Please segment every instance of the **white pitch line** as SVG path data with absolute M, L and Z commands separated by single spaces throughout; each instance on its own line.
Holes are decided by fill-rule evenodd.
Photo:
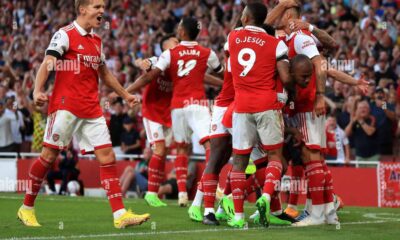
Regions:
M 82 235 L 59 236 L 37 237 L 28 237 L 16 238 L 18 237 L 10 238 L 4 238 L 0 239 L 1 240 L 42 240 L 65 239 L 73 239 L 96 238 L 106 238 L 122 237 L 135 236 L 158 235 L 178 234 L 195 233 L 217 232 L 228 231 L 238 231 L 257 230 L 266 229 L 261 227 L 253 227 L 255 228 L 241 229 L 224 228 L 204 229 L 183 230 L 175 231 L 164 231 L 156 232 L 158 231 L 148 232 L 121 233 L 98 234 Z M 378 224 L 390 222 L 400 222 L 400 219 L 395 219 L 391 220 L 386 220 L 368 221 L 350 222 L 340 223 L 340 225 L 351 225 L 374 224 Z M 277 226 L 270 226 L 269 229 L 297 229 L 296 227 L 286 226 L 279 227 Z

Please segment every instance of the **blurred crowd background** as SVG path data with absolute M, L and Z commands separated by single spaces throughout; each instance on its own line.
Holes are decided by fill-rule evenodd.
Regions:
M 367 96 L 360 95 L 355 88 L 344 85 L 329 79 L 327 97 L 330 110 L 327 123 L 328 145 L 331 149 L 327 156 L 333 159 L 338 158 L 338 152 L 344 150 L 343 163 L 351 159 L 366 160 L 392 160 L 399 155 L 399 147 L 400 123 L 399 119 L 400 97 L 400 0 L 327 0 L 315 1 L 307 0 L 302 3 L 303 19 L 328 32 L 337 42 L 339 47 L 325 55 L 332 66 L 339 66 L 357 79 L 364 78 L 371 83 Z M 0 152 L 40 152 L 46 121 L 46 108 L 35 108 L 32 103 L 33 82 L 37 71 L 53 33 L 75 19 L 73 0 L 0 0 L 1 9 L 0 22 Z M 199 43 L 215 50 L 223 61 L 223 45 L 229 32 L 242 8 L 239 0 L 167 0 L 161 1 L 141 0 L 106 0 L 106 10 L 103 27 L 96 32 L 102 37 L 108 66 L 123 86 L 128 86 L 142 73 L 134 64 L 135 59 L 161 55 L 160 38 L 167 33 L 173 33 L 181 17 L 189 15 L 194 16 L 202 22 L 202 29 L 198 37 Z M 118 153 L 134 154 L 143 152 L 146 144 L 139 105 L 136 109 L 128 109 L 121 99 L 111 101 L 107 98 L 111 90 L 100 84 L 100 102 L 109 125 L 113 145 Z M 218 94 L 219 88 L 206 86 L 207 97 L 211 100 Z M 51 95 L 54 78 L 54 73 L 46 83 L 47 93 Z M 362 124 L 367 124 L 376 130 L 371 134 L 363 131 Z M 270 10 L 277 3 L 265 0 Z M 6 119 L 12 119 L 11 123 Z

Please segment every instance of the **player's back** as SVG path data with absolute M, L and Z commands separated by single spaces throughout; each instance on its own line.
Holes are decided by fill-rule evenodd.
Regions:
M 171 108 L 181 108 L 185 106 L 185 104 L 195 103 L 204 99 L 205 99 L 204 78 L 208 65 L 208 61 L 211 51 L 210 49 L 201 46 L 194 42 L 180 42 L 182 43 L 170 50 L 170 67 L 167 73 L 173 82 L 173 96 L 171 106 Z
M 245 28 L 232 31 L 229 36 L 228 40 L 230 57 L 231 69 L 235 91 L 235 99 L 237 99 L 236 108 L 236 112 L 260 112 L 269 109 L 280 109 L 277 103 L 276 88 L 276 80 L 275 78 L 277 59 L 279 59 L 278 52 L 282 45 L 284 46 L 286 55 L 286 47 L 283 42 L 270 36 L 261 28 L 250 26 L 246 26 Z

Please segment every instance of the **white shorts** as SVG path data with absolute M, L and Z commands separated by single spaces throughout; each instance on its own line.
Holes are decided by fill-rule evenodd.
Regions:
M 108 147 L 112 147 L 109 131 L 104 117 L 102 117 L 91 119 L 85 119 L 79 118 L 67 110 L 57 110 L 57 111 L 49 115 L 47 119 L 46 129 L 44 136 L 43 145 L 55 149 L 66 149 L 72 140 L 74 134 L 76 137 L 82 154 L 92 153 L 95 150 Z
M 172 141 L 172 132 L 171 128 L 165 126 L 159 123 L 150 120 L 144 117 L 143 118 L 143 123 L 145 128 L 147 139 L 150 144 L 153 144 L 157 142 L 165 142 L 166 147 L 169 147 Z
M 313 120 L 312 112 L 307 112 L 305 113 L 297 113 L 295 116 L 297 127 L 303 136 L 303 140 L 307 148 L 320 150 L 326 148 L 326 140 L 325 123 L 326 119 L 325 115 L 317 117 L 316 115 Z
M 226 127 L 222 124 L 222 120 L 227 109 L 227 107 L 223 107 L 215 106 L 214 104 L 213 108 L 211 120 L 211 124 L 209 137 L 212 138 L 216 138 L 230 135 L 230 133 Z
M 267 162 L 268 161 L 268 157 L 267 153 L 262 147 L 259 143 L 255 148 L 254 146 L 251 152 L 250 157 L 256 165 L 259 163 L 263 162 Z
M 172 130 L 175 141 L 178 144 L 190 144 L 191 140 L 192 133 L 196 134 L 200 140 L 201 144 L 209 139 L 210 121 L 211 121 L 210 112 L 208 107 L 194 104 L 181 108 L 173 109 L 171 113 L 172 121 Z
M 264 150 L 272 150 L 280 148 L 283 146 L 283 142 L 284 124 L 281 110 L 267 110 L 267 111 L 256 113 L 233 113 L 233 130 L 232 134 L 233 150 L 235 154 L 247 154 L 251 153 L 253 147 L 260 143 Z

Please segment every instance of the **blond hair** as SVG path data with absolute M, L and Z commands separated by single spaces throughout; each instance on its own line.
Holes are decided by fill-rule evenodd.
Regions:
M 90 4 L 91 2 L 91 0 L 75 0 L 75 10 L 77 15 L 80 15 L 80 10 L 78 9 L 82 6 L 86 6 Z

